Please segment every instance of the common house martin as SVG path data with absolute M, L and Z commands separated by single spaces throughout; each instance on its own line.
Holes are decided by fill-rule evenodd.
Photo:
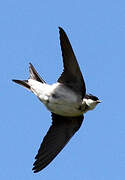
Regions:
M 29 67 L 30 76 L 28 80 L 12 80 L 16 83 L 23 86 L 35 94 L 51 113 L 52 119 L 52 124 L 49 129 L 46 135 L 43 139 L 42 143 L 35 158 L 35 161 L 33 165 L 33 169 L 34 173 L 41 171 L 44 168 L 51 162 L 64 147 L 68 143 L 71 138 L 79 129 L 83 121 L 84 117 L 84 113 L 95 108 L 97 104 L 101 102 L 97 97 L 90 94 L 86 94 L 86 88 L 85 83 L 76 58 L 69 40 L 64 30 L 59 26 L 60 42 L 63 60 L 63 64 L 64 68 L 62 73 L 57 82 L 51 85 L 47 84 L 40 76 L 30 62 Z

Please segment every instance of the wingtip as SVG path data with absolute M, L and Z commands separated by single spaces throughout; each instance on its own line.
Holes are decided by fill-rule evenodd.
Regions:
M 37 173 L 38 171 L 37 172 L 34 166 L 32 169 L 33 173 Z
M 34 172 L 32 173 L 37 173 L 41 171 L 43 168 L 37 167 L 38 166 L 33 166 L 32 171 Z
M 58 29 L 59 27 L 59 32 L 63 31 L 64 32 L 63 28 L 59 26 Z

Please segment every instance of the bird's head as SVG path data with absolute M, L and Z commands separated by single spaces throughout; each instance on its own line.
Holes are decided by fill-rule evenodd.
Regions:
M 83 100 L 86 104 L 87 105 L 89 110 L 93 110 L 96 106 L 97 104 L 101 103 L 101 102 L 98 97 L 95 96 L 91 94 L 86 94 Z

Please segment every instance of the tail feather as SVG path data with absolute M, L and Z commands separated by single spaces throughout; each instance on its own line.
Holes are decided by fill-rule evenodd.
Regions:
M 40 76 L 35 69 L 31 63 L 29 63 L 29 67 L 30 75 L 30 79 L 33 79 L 43 83 L 46 83 Z
M 27 80 L 17 80 L 13 79 L 12 81 L 18 84 L 23 86 L 29 90 L 30 90 L 30 85 L 29 85 Z
M 46 83 L 40 76 L 35 69 L 31 63 L 29 63 L 29 69 L 30 75 L 29 79 L 32 79 L 38 81 L 42 83 Z M 17 80 L 13 79 L 12 81 L 18 84 L 23 86 L 29 90 L 30 90 L 30 86 L 28 82 L 28 80 Z

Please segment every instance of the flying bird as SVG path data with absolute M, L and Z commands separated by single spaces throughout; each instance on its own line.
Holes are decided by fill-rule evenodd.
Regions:
M 62 73 L 57 82 L 51 85 L 47 84 L 40 76 L 30 62 L 29 67 L 30 76 L 28 80 L 12 80 L 16 83 L 23 86 L 35 94 L 38 98 L 46 107 L 51 113 L 52 120 L 52 124 L 43 140 L 36 156 L 35 161 L 33 165 L 33 170 L 35 173 L 40 171 L 44 168 L 53 160 L 69 141 L 74 134 L 78 131 L 83 121 L 84 117 L 84 113 L 95 108 L 97 104 L 101 102 L 97 97 L 91 94 L 86 94 L 86 88 L 84 80 L 78 63 L 76 58 L 69 40 L 64 30 L 59 26 L 60 42 L 63 60 L 63 64 L 64 68 Z

